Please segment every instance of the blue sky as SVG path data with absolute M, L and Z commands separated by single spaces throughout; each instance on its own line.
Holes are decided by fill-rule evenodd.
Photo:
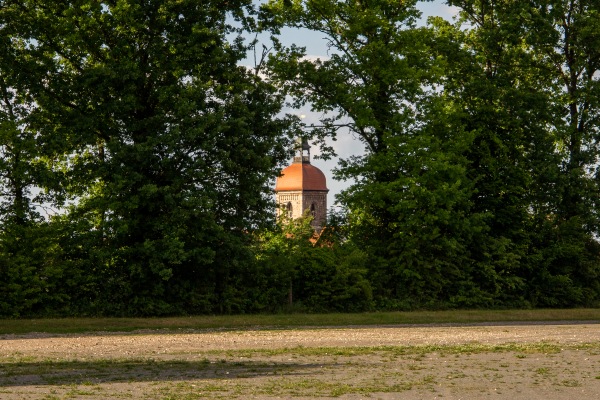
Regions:
M 326 41 L 322 33 L 306 31 L 300 31 L 291 29 L 287 29 L 282 32 L 281 40 L 284 44 L 289 45 L 293 43 L 297 45 L 306 47 L 307 55 L 312 58 L 322 58 L 327 57 L 327 52 Z M 335 201 L 335 195 L 345 188 L 349 186 L 352 182 L 335 181 L 332 177 L 332 169 L 336 167 L 338 158 L 326 161 L 313 158 L 312 163 L 323 171 L 327 178 L 327 183 L 330 190 L 328 198 L 328 202 L 329 206 L 333 206 Z M 346 158 L 352 155 L 363 154 L 364 150 L 362 143 L 347 133 L 340 132 L 337 141 L 332 143 L 337 153 L 340 158 Z M 422 19 L 424 22 L 428 16 L 441 16 L 450 20 L 456 13 L 456 9 L 448 6 L 441 0 L 434 0 L 436 1 L 420 2 L 419 7 L 423 14 Z M 304 116 L 305 123 L 318 123 L 319 114 L 312 113 L 308 105 L 306 108 L 297 110 L 293 109 L 287 109 L 286 112 Z M 312 155 L 319 155 L 318 149 L 314 148 L 310 151 Z

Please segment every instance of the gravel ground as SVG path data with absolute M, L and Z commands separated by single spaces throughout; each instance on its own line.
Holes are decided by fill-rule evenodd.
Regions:
M 0 336 L 0 399 L 103 399 L 108 398 L 153 399 L 251 398 L 256 399 L 286 398 L 477 399 L 481 398 L 544 399 L 600 398 L 600 323 L 569 323 L 408 326 L 347 327 L 285 329 L 264 329 L 233 331 L 139 331 L 132 333 L 97 333 L 86 335 L 52 335 L 40 333 Z

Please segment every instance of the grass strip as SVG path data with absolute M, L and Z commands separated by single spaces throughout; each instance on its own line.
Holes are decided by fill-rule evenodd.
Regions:
M 537 342 L 531 343 L 483 344 L 474 343 L 455 345 L 424 345 L 402 346 L 375 346 L 353 347 L 301 347 L 266 349 L 210 350 L 195 354 L 211 358 L 219 356 L 225 356 L 232 359 L 250 359 L 254 357 L 301 356 L 336 357 L 344 357 L 367 356 L 375 354 L 396 356 L 419 355 L 434 353 L 439 353 L 447 355 L 466 354 L 500 353 L 513 352 L 525 354 L 556 354 L 566 350 L 573 350 L 588 351 L 596 353 L 600 352 L 600 342 L 588 343 L 559 344 L 551 342 Z
M 278 328 L 307 327 L 388 325 L 457 324 L 513 322 L 532 322 L 581 321 L 596 322 L 600 321 L 600 309 L 542 309 L 538 310 L 461 310 L 439 311 L 387 312 L 363 313 L 305 314 L 247 315 L 171 317 L 163 318 L 68 318 L 46 319 L 0 319 L 0 334 L 22 334 L 34 332 L 41 332 L 59 334 L 93 332 L 129 332 L 139 330 L 166 330 L 170 331 L 185 330 Z

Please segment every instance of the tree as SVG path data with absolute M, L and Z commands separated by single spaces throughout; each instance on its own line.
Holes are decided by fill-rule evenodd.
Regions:
M 528 42 L 533 48 L 548 77 L 547 83 L 550 89 L 555 108 L 554 130 L 563 162 L 561 168 L 565 176 L 562 188 L 560 210 L 561 218 L 568 219 L 574 217 L 582 218 L 588 232 L 597 231 L 597 214 L 593 193 L 597 192 L 594 182 L 598 157 L 598 140 L 600 87 L 598 83 L 598 74 L 600 70 L 600 25 L 598 21 L 600 7 L 596 2 L 575 0 L 547 1 L 533 2 L 524 22 L 529 30 Z
M 547 107 L 547 97 L 539 90 L 542 73 L 536 65 L 524 42 L 522 25 L 518 23 L 521 7 L 503 2 L 485 2 L 463 2 L 461 18 L 455 26 L 439 18 L 430 21 L 435 32 L 436 53 L 445 63 L 445 76 L 442 92 L 443 100 L 454 115 L 451 130 L 462 130 L 472 137 L 471 145 L 463 152 L 468 168 L 466 176 L 474 187 L 470 196 L 471 211 L 484 217 L 486 233 L 471 247 L 471 257 L 479 262 L 478 271 L 493 271 L 499 288 L 495 291 L 497 304 L 527 306 L 526 281 L 531 268 L 535 268 L 529 256 L 533 251 L 537 223 L 543 223 L 553 201 L 551 189 L 543 183 L 553 180 L 557 173 L 554 144 L 546 129 L 550 117 Z
M 442 95 L 446 60 L 439 55 L 433 29 L 414 27 L 419 13 L 415 7 L 416 1 L 403 2 L 381 1 L 358 2 L 310 1 L 303 2 L 271 2 L 264 10 L 274 17 L 268 20 L 272 24 L 282 23 L 323 32 L 328 38 L 331 54 L 328 60 L 307 61 L 301 48 L 282 49 L 271 61 L 271 71 L 296 98 L 298 104 L 309 102 L 315 111 L 334 113 L 332 117 L 323 120 L 323 125 L 333 130 L 342 126 L 361 139 L 366 147 L 366 155 L 342 161 L 336 175 L 358 182 L 339 197 L 349 209 L 354 231 L 350 238 L 372 256 L 370 277 L 383 307 L 418 307 L 445 304 L 464 306 L 491 304 L 504 285 L 493 263 L 506 261 L 481 259 L 472 249 L 494 246 L 483 239 L 489 230 L 485 211 L 472 208 L 476 187 L 469 170 L 469 160 L 465 155 L 471 147 L 475 136 L 459 124 L 458 109 Z
M 47 311 L 54 307 L 59 308 L 64 305 L 64 296 L 56 290 L 63 271 L 53 260 L 57 251 L 48 226 L 39 213 L 44 201 L 43 187 L 47 184 L 47 169 L 37 145 L 37 131 L 32 128 L 29 119 L 30 112 L 35 106 L 26 93 L 20 90 L 17 77 L 19 72 L 14 65 L 14 49 L 8 37 L 3 36 L 0 45 L 0 299 L 0 315 L 11 316 L 30 315 Z
M 599 82 L 600 66 L 600 5 L 593 1 L 569 0 L 542 0 L 532 2 L 525 17 L 524 25 L 528 28 L 528 41 L 546 74 L 553 114 L 552 134 L 557 144 L 557 152 L 561 158 L 559 179 L 556 184 L 558 201 L 554 222 L 555 228 L 548 236 L 548 241 L 552 243 L 544 254 L 547 261 L 547 268 L 544 275 L 536 277 L 536 286 L 542 302 L 551 305 L 570 303 L 591 304 L 600 297 L 600 267 L 598 235 L 599 229 L 597 193 L 600 189 L 598 185 L 599 134 L 600 120 L 600 86 Z
M 530 302 L 539 305 L 556 305 L 589 304 L 599 291 L 589 286 L 598 278 L 597 244 L 593 236 L 597 231 L 595 198 L 597 190 L 593 169 L 598 155 L 596 142 L 597 118 L 597 84 L 598 52 L 594 41 L 599 27 L 596 23 L 597 8 L 589 1 L 539 1 L 524 3 L 486 0 L 482 1 L 449 1 L 460 8 L 463 20 L 468 26 L 461 41 L 472 55 L 472 63 L 454 62 L 461 66 L 445 86 L 449 95 L 468 110 L 468 128 L 479 132 L 478 146 L 470 154 L 480 180 L 478 206 L 493 212 L 492 233 L 508 238 L 517 246 L 520 268 L 515 273 L 528 281 Z
M 385 137 L 400 128 L 407 134 L 412 128 L 418 111 L 411 106 L 424 96 L 423 84 L 428 82 L 431 72 L 429 67 L 431 60 L 426 56 L 427 48 L 423 42 L 427 31 L 413 28 L 419 13 L 415 8 L 416 0 L 398 3 L 391 1 L 355 2 L 351 1 L 310 1 L 272 1 L 263 7 L 263 26 L 277 32 L 281 24 L 289 26 L 317 31 L 325 34 L 330 51 L 330 59 L 313 61 L 304 59 L 304 49 L 296 46 L 286 49 L 280 46 L 275 38 L 277 53 L 270 59 L 270 71 L 294 98 L 297 105 L 310 104 L 314 110 L 332 113 L 331 117 L 322 120 L 329 134 L 340 128 L 347 128 L 361 139 L 369 151 L 375 153 L 386 149 Z
M 245 287 L 255 289 L 247 296 L 252 300 L 254 311 L 278 311 L 282 309 L 318 312 L 331 311 L 364 311 L 372 308 L 372 289 L 366 276 L 367 255 L 351 243 L 342 241 L 334 234 L 326 233 L 333 228 L 330 224 L 320 233 L 315 232 L 311 224 L 312 218 L 308 209 L 303 217 L 292 220 L 284 215 L 275 228 L 260 232 L 255 251 L 257 266 Z
M 264 222 L 270 203 L 269 184 L 285 155 L 286 135 L 290 120 L 278 117 L 282 99 L 275 88 L 238 63 L 250 48 L 238 35 L 252 24 L 246 13 L 252 10 L 250 1 L 219 2 L 132 0 L 62 2 L 58 1 L 5 1 L 0 16 L 3 33 L 21 45 L 17 50 L 15 65 L 21 70 L 20 83 L 37 103 L 30 120 L 40 134 L 44 150 L 56 149 L 61 156 L 54 159 L 55 172 L 62 177 L 62 188 L 75 203 L 61 219 L 72 224 L 74 231 L 63 244 L 95 277 L 98 312 L 153 314 L 185 311 L 190 312 L 227 311 L 227 287 L 236 266 L 251 254 L 245 248 L 249 231 Z M 230 24 L 228 18 L 238 21 L 239 28 Z

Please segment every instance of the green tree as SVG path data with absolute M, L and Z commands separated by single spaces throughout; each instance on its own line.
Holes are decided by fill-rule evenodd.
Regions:
M 66 298 L 61 290 L 57 290 L 64 271 L 55 261 L 55 256 L 58 250 L 51 234 L 51 229 L 39 213 L 45 199 L 43 188 L 46 184 L 47 169 L 37 144 L 37 131 L 33 129 L 28 119 L 31 111 L 35 106 L 26 93 L 19 89 L 17 76 L 19 71 L 14 68 L 14 50 L 8 37 L 3 37 L 0 44 L 0 304 L 0 315 L 12 317 L 26 315 L 39 314 L 64 306 Z
M 532 3 L 523 22 L 528 30 L 528 42 L 547 75 L 546 81 L 554 107 L 553 133 L 557 141 L 562 160 L 561 169 L 565 177 L 561 186 L 559 210 L 560 217 L 564 219 L 581 218 L 588 232 L 598 231 L 596 203 L 596 169 L 598 154 L 598 132 L 600 112 L 600 86 L 598 82 L 598 74 L 600 70 L 600 24 L 598 20 L 600 13 L 600 5 L 593 1 L 569 0 L 540 0 Z
M 376 296 L 384 307 L 409 307 L 449 305 L 461 306 L 490 305 L 506 283 L 494 264 L 505 262 L 507 258 L 497 254 L 507 246 L 485 239 L 488 231 L 487 211 L 473 208 L 475 184 L 469 173 L 469 160 L 465 155 L 473 144 L 476 135 L 460 126 L 458 108 L 443 96 L 447 60 L 439 55 L 433 29 L 416 27 L 417 2 L 369 1 L 308 1 L 300 2 L 273 1 L 263 10 L 273 17 L 267 21 L 319 31 L 326 35 L 331 51 L 329 59 L 313 61 L 304 59 L 303 48 L 282 49 L 271 61 L 271 71 L 296 98 L 298 104 L 310 103 L 314 110 L 331 113 L 322 123 L 331 131 L 343 127 L 362 140 L 366 148 L 366 156 L 342 160 L 337 176 L 357 181 L 339 197 L 350 210 L 350 221 L 354 228 L 351 239 L 372 257 L 370 273 Z M 484 259 L 491 246 L 495 256 Z M 480 248 L 483 256 L 476 254 L 474 248 Z
M 276 89 L 239 64 L 251 46 L 243 41 L 240 33 L 251 26 L 249 1 L 220 2 L 115 0 L 102 2 L 82 0 L 68 3 L 57 1 L 5 1 L 0 12 L 2 33 L 22 45 L 17 49 L 15 65 L 21 72 L 21 85 L 36 101 L 31 120 L 40 135 L 43 149 L 61 154 L 54 161 L 54 172 L 63 179 L 61 188 L 74 203 L 62 220 L 72 225 L 73 234 L 61 237 L 63 244 L 84 270 L 94 276 L 96 298 L 88 300 L 98 312 L 152 314 L 175 312 L 228 312 L 228 286 L 240 263 L 252 257 L 247 248 L 250 230 L 264 223 L 271 203 L 269 187 L 279 163 L 285 158 L 286 134 L 290 120 L 278 117 L 282 99 Z
M 259 291 L 263 291 L 256 301 L 260 308 L 264 307 L 271 311 L 282 308 L 285 303 L 290 309 L 296 300 L 295 289 L 302 255 L 310 251 L 312 247 L 311 240 L 315 234 L 311 225 L 312 217 L 307 214 L 297 219 L 291 219 L 282 214 L 282 218 L 277 224 L 274 229 L 266 230 L 260 233 L 257 243 L 256 255 L 258 263 L 254 285 Z
M 598 172 L 600 112 L 600 85 L 598 79 L 600 72 L 600 5 L 595 1 L 565 0 L 543 0 L 532 2 L 525 17 L 524 25 L 528 28 L 528 42 L 545 72 L 553 111 L 552 133 L 557 145 L 556 150 L 560 157 L 560 178 L 557 182 L 556 191 L 558 202 L 554 216 L 554 229 L 547 234 L 547 241 L 552 244 L 544 253 L 547 267 L 542 276 L 536 276 L 536 288 L 540 295 L 540 303 L 549 305 L 580 304 L 592 304 L 600 298 L 600 272 L 599 245 L 596 238 L 599 231 L 598 206 Z
M 529 300 L 526 291 L 528 275 L 537 262 L 530 255 L 537 251 L 534 244 L 553 202 L 552 188 L 544 184 L 555 179 L 558 172 L 553 140 L 546 130 L 551 118 L 547 98 L 540 84 L 544 73 L 536 65 L 523 37 L 524 27 L 518 21 L 522 7 L 504 2 L 485 2 L 462 2 L 461 19 L 455 26 L 439 18 L 430 21 L 436 33 L 436 51 L 446 65 L 442 95 L 446 103 L 453 104 L 453 130 L 463 130 L 473 137 L 472 143 L 464 153 L 468 165 L 467 178 L 474 185 L 471 196 L 472 212 L 485 216 L 486 230 L 482 240 L 476 241 L 471 249 L 472 257 L 480 261 L 480 271 L 492 269 L 503 283 L 496 292 L 498 304 L 513 305 L 527 305 Z
M 284 217 L 275 228 L 260 232 L 256 250 L 257 267 L 247 285 L 254 291 L 247 296 L 253 301 L 252 311 L 278 311 L 282 309 L 318 312 L 329 311 L 364 311 L 372 308 L 372 291 L 370 283 L 366 278 L 368 258 L 366 254 L 349 242 L 339 240 L 337 233 L 329 234 L 335 228 L 330 225 L 321 233 L 316 233 L 311 225 L 312 218 L 308 210 L 303 217 L 293 220 Z
M 467 129 L 477 132 L 476 146 L 469 156 L 475 168 L 473 178 L 479 181 L 477 206 L 492 212 L 492 235 L 510 240 L 521 265 L 512 272 L 528 281 L 528 300 L 537 305 L 562 305 L 589 304 L 597 295 L 598 260 L 597 243 L 593 236 L 597 230 L 595 162 L 597 158 L 597 82 L 598 54 L 594 39 L 598 36 L 597 9 L 593 2 L 567 1 L 539 1 L 524 3 L 487 0 L 483 1 L 449 1 L 461 9 L 461 16 L 467 27 L 456 42 L 464 44 L 463 60 L 458 60 L 459 49 L 453 49 L 449 59 L 457 68 L 444 87 L 453 101 L 465 105 Z
M 431 82 L 431 60 L 427 55 L 428 48 L 424 43 L 427 31 L 414 28 L 419 13 L 415 6 L 417 0 L 401 2 L 387 1 L 361 2 L 347 1 L 317 0 L 297 1 L 271 1 L 262 8 L 264 29 L 271 29 L 277 33 L 281 25 L 312 30 L 323 33 L 328 43 L 330 54 L 327 59 L 313 61 L 304 59 L 305 48 L 294 46 L 286 49 L 279 45 L 275 36 L 277 53 L 270 58 L 270 72 L 294 97 L 296 105 L 310 104 L 317 111 L 330 112 L 330 116 L 322 120 L 326 134 L 334 134 L 337 129 L 346 128 L 357 135 L 370 152 L 376 153 L 386 149 L 385 137 L 400 129 L 406 134 L 413 128 L 418 111 L 410 106 L 425 96 L 423 84 Z

